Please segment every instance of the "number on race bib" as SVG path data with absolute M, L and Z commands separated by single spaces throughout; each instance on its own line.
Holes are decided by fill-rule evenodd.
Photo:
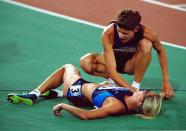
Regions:
M 73 85 L 75 86 L 70 86 L 70 96 L 82 96 L 81 89 L 81 85 Z

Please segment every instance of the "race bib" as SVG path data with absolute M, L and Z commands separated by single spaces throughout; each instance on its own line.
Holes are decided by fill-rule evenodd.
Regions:
M 74 86 L 70 86 L 69 95 L 70 96 L 82 96 L 81 89 L 81 85 L 76 85 Z

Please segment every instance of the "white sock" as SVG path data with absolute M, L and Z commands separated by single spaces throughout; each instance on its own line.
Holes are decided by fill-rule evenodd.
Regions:
M 136 83 L 138 82 L 133 81 L 131 85 L 131 86 L 136 88 L 138 91 L 140 88 L 141 83 Z
M 32 91 L 28 94 L 35 94 L 38 98 L 41 94 L 38 89 L 36 89 Z
M 118 86 L 111 78 L 108 78 L 107 80 L 109 84 L 109 85 Z
M 57 97 L 63 97 L 64 95 L 63 96 L 63 91 L 59 90 L 55 90 L 57 93 Z

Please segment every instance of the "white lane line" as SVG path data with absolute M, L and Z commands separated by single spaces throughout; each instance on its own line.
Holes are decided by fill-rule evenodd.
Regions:
M 172 43 L 164 42 L 166 41 L 161 41 L 162 44 L 173 47 L 186 50 L 186 47 L 184 46 L 177 45 Z
M 83 20 L 75 18 L 60 14 L 46 10 L 35 7 L 28 5 L 18 2 L 10 0 L 0 0 L 0 1 L 15 5 L 19 6 L 32 10 L 43 13 L 49 15 L 65 19 L 76 22 L 90 26 L 102 29 L 106 28 L 105 27 L 105 26 L 97 24 Z M 161 42 L 165 45 L 169 45 L 167 46 L 175 47 L 177 48 L 186 50 L 186 47 L 185 46 L 175 45 L 175 44 L 162 41 Z
M 154 4 L 168 8 L 169 8 L 180 11 L 186 12 L 186 9 L 184 8 L 179 7 L 174 5 L 172 5 L 158 1 L 154 0 L 140 0 L 148 3 Z
M 186 8 L 186 4 L 175 4 L 173 5 L 181 8 Z

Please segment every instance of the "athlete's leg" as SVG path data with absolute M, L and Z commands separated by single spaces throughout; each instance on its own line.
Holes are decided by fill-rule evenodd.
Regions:
M 22 102 L 26 104 L 31 105 L 35 102 L 40 95 L 50 90 L 50 98 L 56 98 L 60 93 L 60 96 L 64 94 L 63 93 L 62 91 L 52 91 L 51 89 L 57 88 L 60 85 L 64 82 L 64 93 L 66 97 L 66 92 L 68 87 L 72 84 L 79 78 L 81 77 L 79 72 L 74 66 L 70 64 L 67 64 L 57 70 L 53 73 L 40 85 L 33 91 L 27 94 L 16 94 L 14 93 L 8 94 L 7 99 L 12 103 L 17 103 Z
M 58 87 L 59 86 L 63 83 L 64 83 L 64 88 L 63 88 L 65 95 L 66 93 L 66 91 L 68 87 L 72 84 L 78 79 L 81 77 L 79 70 L 74 66 L 71 64 L 67 64 L 63 66 L 50 75 L 42 84 L 37 87 L 37 88 L 40 92 L 41 94 L 47 91 Z
M 141 40 L 139 44 L 138 49 L 136 56 L 135 65 L 134 80 L 136 82 L 141 83 L 141 82 L 146 71 L 148 66 L 151 61 L 152 56 L 151 52 L 152 48 L 152 43 L 148 40 L 145 39 Z
M 139 83 L 141 83 L 142 80 L 148 66 L 151 60 L 152 55 L 151 57 L 152 44 L 151 42 L 145 39 L 141 40 L 137 49 L 137 51 L 135 55 L 129 60 L 127 62 L 124 68 L 124 72 L 126 72 L 128 74 L 134 74 L 134 82 Z
M 108 77 L 106 69 L 104 56 L 97 53 L 89 53 L 87 54 L 82 57 L 81 57 L 80 61 L 80 65 L 83 70 L 87 73 L 91 75 L 98 76 L 106 78 Z

